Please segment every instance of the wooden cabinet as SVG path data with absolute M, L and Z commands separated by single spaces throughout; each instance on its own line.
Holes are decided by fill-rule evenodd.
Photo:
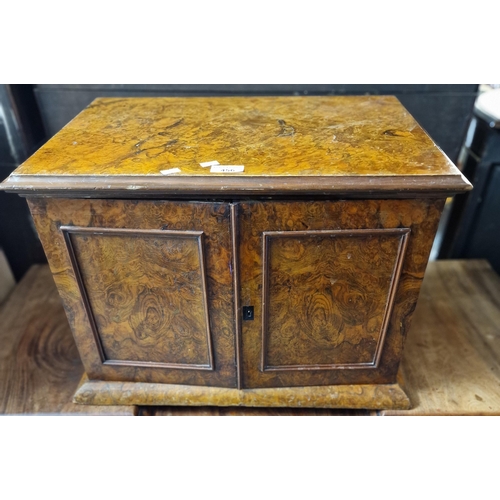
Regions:
M 26 196 L 88 375 L 75 400 L 95 404 L 188 404 L 404 408 L 410 404 L 397 378 L 400 358 L 446 195 L 470 187 L 394 98 L 319 98 L 239 99 L 154 99 L 98 100 L 15 172 L 2 186 Z M 245 163 L 243 173 L 212 173 L 199 163 L 218 159 L 225 164 Z

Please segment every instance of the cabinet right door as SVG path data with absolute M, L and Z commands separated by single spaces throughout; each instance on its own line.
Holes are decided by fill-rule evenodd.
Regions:
M 242 311 L 241 336 L 242 385 L 247 388 L 346 384 L 393 383 L 396 379 L 404 341 L 416 303 L 444 201 L 423 200 L 380 200 L 257 202 L 242 203 L 237 206 L 240 298 Z

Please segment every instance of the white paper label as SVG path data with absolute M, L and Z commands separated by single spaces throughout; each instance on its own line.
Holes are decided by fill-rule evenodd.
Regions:
M 178 168 L 171 168 L 173 169 L 163 170 L 159 172 L 164 175 L 169 175 L 179 173 L 181 173 L 181 170 Z
M 211 162 L 206 162 L 200 163 L 200 166 L 204 168 L 215 166 L 220 164 L 219 163 L 218 161 L 209 161 Z
M 211 169 L 211 173 L 239 173 L 244 172 L 245 167 L 242 165 L 216 165 L 218 166 L 213 166 Z

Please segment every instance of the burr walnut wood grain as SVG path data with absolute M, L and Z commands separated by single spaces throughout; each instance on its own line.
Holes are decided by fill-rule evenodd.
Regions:
M 127 401 L 152 395 L 151 404 L 171 404 L 293 405 L 407 408 L 408 400 L 396 379 L 402 351 L 445 198 L 472 187 L 394 97 L 354 97 L 98 99 L 25 162 L 0 187 L 26 195 L 90 381 L 79 392 L 80 401 Z M 215 174 L 199 165 L 207 161 L 244 165 L 244 172 Z M 162 175 L 162 171 L 177 168 L 178 174 Z
M 82 291 L 87 297 L 106 364 L 137 366 L 152 364 L 169 368 L 213 369 L 213 364 L 204 268 L 203 233 L 190 231 L 152 231 L 63 227 L 70 254 L 74 256 L 74 266 L 80 274 Z
M 161 175 L 160 170 L 174 167 L 182 169 L 181 175 L 213 176 L 207 169 L 200 168 L 199 162 L 216 160 L 225 165 L 244 164 L 247 175 L 285 176 L 348 175 L 446 175 L 454 172 L 454 167 L 395 97 L 389 96 L 343 97 L 254 97 L 210 98 L 98 98 L 17 170 L 19 175 L 109 176 L 118 175 Z
M 90 379 L 246 388 L 348 384 L 395 384 L 405 335 L 420 287 L 443 201 L 423 201 L 251 202 L 232 204 L 30 199 L 31 210 L 55 276 Z M 235 321 L 235 314 L 241 315 L 240 306 L 254 306 L 255 321 Z
M 254 306 L 255 321 L 242 321 L 243 387 L 311 386 L 343 384 L 395 383 L 405 336 L 414 310 L 442 207 L 443 201 L 417 200 L 398 201 L 375 200 L 369 201 L 305 202 L 242 202 L 239 207 L 239 245 L 242 306 Z
M 293 231 L 264 233 L 264 271 L 262 367 L 264 371 L 336 369 L 376 366 L 382 350 L 388 318 L 392 308 L 394 290 L 398 283 L 400 268 L 410 229 L 398 229 L 393 230 Z
M 231 387 L 236 386 L 235 345 L 231 267 L 232 257 L 229 206 L 215 203 L 190 203 L 37 199 L 29 201 L 30 208 L 59 290 L 87 372 L 91 378 Z
M 81 404 L 104 405 L 127 405 L 134 404 L 150 406 L 162 405 L 181 406 L 203 406 L 210 405 L 223 407 L 234 406 L 261 407 L 322 408 L 380 409 L 388 408 L 395 409 L 407 409 L 411 406 L 410 401 L 399 383 L 305 387 L 284 387 L 261 389 L 246 389 L 242 390 L 226 388 L 143 383 L 96 381 L 90 381 L 84 376 L 73 400 Z
M 459 171 L 433 142 L 395 97 L 388 96 L 329 97 L 139 98 L 120 99 L 102 98 L 96 100 L 18 168 L 0 188 L 35 195 L 67 196 L 68 191 L 95 198 L 103 197 L 184 196 L 193 194 L 226 196 L 241 193 L 257 195 L 293 193 L 300 194 L 368 196 L 383 192 L 388 196 L 410 196 L 434 193 L 458 192 L 470 189 L 470 185 Z M 245 165 L 245 172 L 238 174 L 214 174 L 198 164 L 214 160 L 227 164 Z M 160 171 L 177 168 L 181 171 L 175 175 L 163 176 Z

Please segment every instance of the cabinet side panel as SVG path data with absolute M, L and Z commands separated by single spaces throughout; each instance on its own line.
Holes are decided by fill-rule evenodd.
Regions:
M 236 383 L 233 295 L 231 268 L 232 254 L 229 209 L 228 204 L 155 201 L 39 199 L 30 199 L 29 205 L 88 375 L 91 379 L 234 387 Z

